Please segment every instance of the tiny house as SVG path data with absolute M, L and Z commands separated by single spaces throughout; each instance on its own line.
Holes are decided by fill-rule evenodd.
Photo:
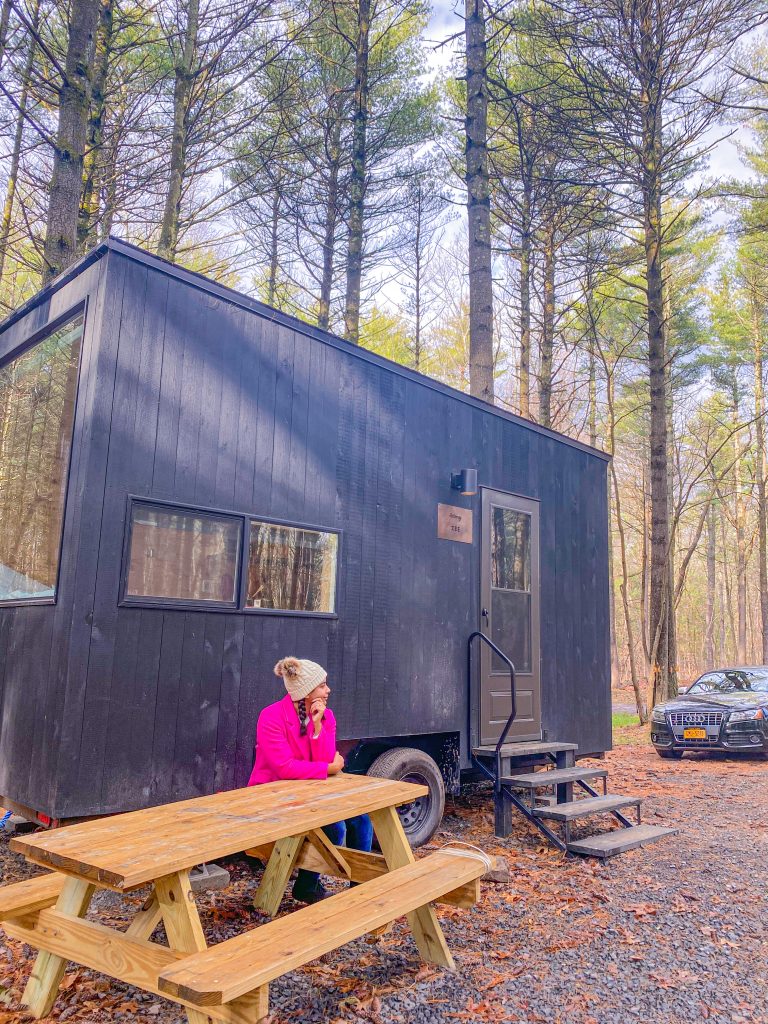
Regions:
M 583 754 L 610 748 L 607 457 L 599 451 L 478 400 L 115 239 L 95 249 L 0 325 L 0 794 L 5 802 L 45 822 L 121 811 L 244 785 L 252 765 L 255 724 L 260 708 L 282 695 L 271 667 L 285 654 L 309 657 L 327 667 L 343 748 L 352 771 L 396 766 L 401 776 L 429 777 L 431 766 L 448 789 L 455 790 L 476 746 L 495 743 L 511 714 L 510 672 L 486 645 L 468 665 L 468 639 L 475 630 L 489 636 L 516 666 L 516 710 L 507 743 L 568 740 Z

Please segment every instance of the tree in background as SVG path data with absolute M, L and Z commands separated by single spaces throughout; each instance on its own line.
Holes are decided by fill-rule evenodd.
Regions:
M 465 23 L 466 57 L 465 178 L 467 198 L 469 301 L 469 377 L 471 395 L 494 402 L 493 357 L 493 307 L 491 217 L 488 146 L 488 61 L 486 41 L 486 16 L 484 0 L 466 0 Z

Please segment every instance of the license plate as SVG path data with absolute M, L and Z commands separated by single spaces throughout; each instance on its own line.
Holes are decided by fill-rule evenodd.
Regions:
M 706 729 L 702 728 L 685 728 L 683 734 L 684 739 L 706 739 L 707 735 Z

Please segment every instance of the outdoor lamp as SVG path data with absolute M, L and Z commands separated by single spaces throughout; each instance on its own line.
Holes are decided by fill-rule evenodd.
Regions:
M 477 493 L 477 470 L 474 468 L 463 468 L 459 472 L 451 474 L 451 488 L 459 490 L 464 495 L 473 495 Z

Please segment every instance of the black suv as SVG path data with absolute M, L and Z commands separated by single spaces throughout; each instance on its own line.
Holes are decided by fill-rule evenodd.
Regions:
M 735 752 L 761 753 L 768 759 L 768 666 L 715 669 L 704 674 L 677 698 L 654 707 L 651 719 L 651 741 L 661 758 L 681 758 L 685 750 L 704 750 L 717 749 Z

